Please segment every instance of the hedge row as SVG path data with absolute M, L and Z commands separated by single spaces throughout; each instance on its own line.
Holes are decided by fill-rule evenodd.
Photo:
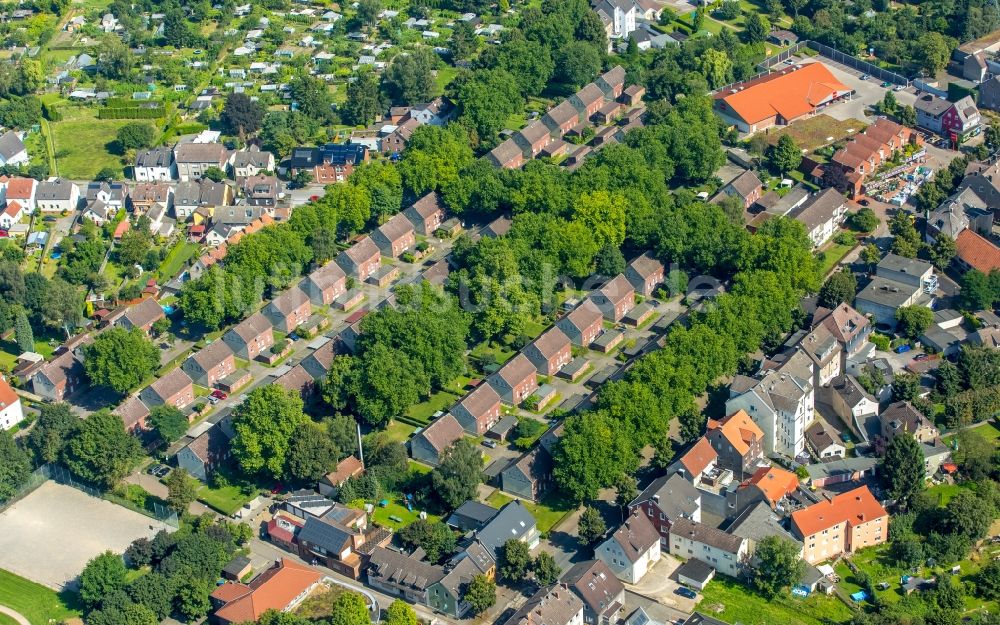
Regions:
M 126 107 L 116 108 L 106 107 L 98 110 L 98 119 L 153 119 L 160 118 L 165 116 L 165 109 L 162 107 L 153 108 L 133 107 Z

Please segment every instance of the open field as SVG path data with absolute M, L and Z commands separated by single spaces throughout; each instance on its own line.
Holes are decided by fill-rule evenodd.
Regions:
M 807 119 L 798 120 L 793 124 L 771 132 L 767 135 L 768 141 L 771 145 L 775 145 L 782 135 L 789 134 L 800 148 L 811 151 L 823 146 L 840 140 L 861 130 L 867 125 L 858 119 L 838 120 L 826 114 L 820 114 Z
M 111 152 L 119 128 L 135 120 L 97 120 L 96 109 L 68 106 L 59 108 L 64 120 L 50 123 L 59 175 L 75 179 L 91 179 L 104 167 L 121 168 L 120 156 Z M 144 120 L 155 126 L 155 120 Z
M 698 606 L 698 612 L 732 623 L 740 622 L 744 625 L 824 625 L 828 623 L 840 623 L 850 620 L 852 611 L 838 599 L 820 594 L 815 594 L 805 599 L 794 598 L 789 594 L 782 594 L 772 600 L 767 600 L 753 592 L 747 587 L 725 577 L 717 576 L 702 592 L 704 598 Z
M 151 537 L 167 526 L 141 514 L 49 480 L 0 515 L 0 567 L 54 589 L 61 590 L 72 584 L 89 560 L 107 549 L 121 554 L 134 539 L 141 537 Z
M 0 604 L 13 609 L 25 616 L 33 625 L 49 625 L 53 622 L 61 622 L 69 618 L 78 617 L 80 613 L 69 604 L 76 599 L 75 595 L 68 593 L 58 594 L 50 589 L 0 568 Z M 7 621 L 0 620 L 6 625 Z M 11 618 L 10 623 L 15 622 Z

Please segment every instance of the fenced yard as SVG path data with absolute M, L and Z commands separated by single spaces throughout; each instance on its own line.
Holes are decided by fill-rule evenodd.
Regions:
M 144 536 L 150 538 L 161 529 L 169 529 L 166 524 L 100 498 L 92 496 L 74 488 L 49 480 L 0 514 L 0 567 L 55 590 L 61 590 L 71 585 L 89 560 L 108 549 L 121 554 L 134 539 Z

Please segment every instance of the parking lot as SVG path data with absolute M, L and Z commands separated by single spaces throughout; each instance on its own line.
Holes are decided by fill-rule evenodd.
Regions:
M 812 62 L 820 62 L 830 69 L 834 76 L 843 83 L 855 90 L 854 96 L 850 99 L 825 108 L 823 112 L 838 120 L 858 119 L 864 121 L 874 121 L 873 117 L 865 111 L 882 101 L 889 88 L 882 87 L 882 81 L 872 77 L 862 81 L 863 73 L 831 60 L 825 57 L 795 57 L 797 62 L 805 64 Z M 910 88 L 905 90 L 895 92 L 897 101 L 902 105 L 913 105 L 916 100 L 914 89 Z
M 78 490 L 49 480 L 0 515 L 0 567 L 58 591 L 71 586 L 88 561 L 106 550 L 121 554 L 133 540 L 142 536 L 151 537 L 162 529 L 170 529 L 162 523 L 102 499 L 90 496 Z

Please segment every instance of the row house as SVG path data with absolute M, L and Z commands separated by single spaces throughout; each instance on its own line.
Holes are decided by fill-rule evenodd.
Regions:
M 834 188 L 827 188 L 813 196 L 790 214 L 793 218 L 803 224 L 814 248 L 818 247 L 834 236 L 845 219 L 847 212 L 847 198 Z
M 337 263 L 330 262 L 325 265 L 313 271 L 300 283 L 299 288 L 308 295 L 313 304 L 320 306 L 329 306 L 346 291 L 346 275 Z
M 712 202 L 717 202 L 722 199 L 728 197 L 735 198 L 739 200 L 745 210 L 747 209 L 759 200 L 762 194 L 762 184 L 757 175 L 752 171 L 746 170 L 725 185 L 715 197 L 714 196 Z
M 182 370 L 198 385 L 211 388 L 219 381 L 235 372 L 235 357 L 231 348 L 223 340 L 216 340 L 189 356 L 181 366 Z
M 190 475 L 203 482 L 207 483 L 218 468 L 222 466 L 229 459 L 231 452 L 231 441 L 234 436 L 229 419 L 224 419 L 210 427 L 178 451 L 174 458 L 178 467 L 186 470 Z
M 918 132 L 887 119 L 879 119 L 862 132 L 855 135 L 849 143 L 834 154 L 830 163 L 823 168 L 823 177 L 827 183 L 852 197 L 861 194 L 866 180 L 882 165 L 893 158 L 895 154 L 911 145 L 917 153 L 923 147 L 923 140 Z
M 501 143 L 490 151 L 486 157 L 495 167 L 506 169 L 520 169 L 525 162 L 523 149 L 520 146 L 513 138 L 509 138 Z
M 542 375 L 549 376 L 555 375 L 558 371 L 572 360 L 570 339 L 557 327 L 553 327 L 523 349 L 523 353 L 536 368 L 537 372 Z
M 378 245 L 371 238 L 366 236 L 361 239 L 349 248 L 341 252 L 336 258 L 336 262 L 344 271 L 348 275 L 360 281 L 365 281 L 378 269 L 381 263 L 381 252 Z
M 489 384 L 481 384 L 451 408 L 450 412 L 466 432 L 477 436 L 482 435 L 495 425 L 500 418 L 501 408 L 501 399 L 499 395 Z
M 335 144 L 329 143 L 318 147 L 303 147 L 294 149 L 289 159 L 288 166 L 292 176 L 302 171 L 311 174 L 314 182 L 320 184 L 327 184 L 344 182 L 353 172 L 355 167 L 370 160 L 367 146 L 356 144 Z
M 532 159 L 538 156 L 553 140 L 549 130 L 540 120 L 531 123 L 524 128 L 513 135 L 512 138 L 517 145 L 522 149 L 526 160 Z
M 697 559 L 709 565 L 718 572 L 734 578 L 739 576 L 748 553 L 749 545 L 746 539 L 723 531 L 709 525 L 682 518 L 677 520 L 670 529 L 669 550 L 670 554 L 685 559 Z
M 223 340 L 238 357 L 248 360 L 253 360 L 260 354 L 271 347 L 274 343 L 273 328 L 268 318 L 258 311 L 232 328 L 223 335 Z
M 415 243 L 415 235 L 414 226 L 404 214 L 398 213 L 371 233 L 371 238 L 379 248 L 382 254 L 395 258 L 412 247 Z
M 233 177 L 237 179 L 255 176 L 268 172 L 275 172 L 276 164 L 274 154 L 268 151 L 262 151 L 256 146 L 250 146 L 250 149 L 237 151 L 233 153 L 229 160 L 229 164 L 232 170 Z
M 308 319 L 311 314 L 311 305 L 309 296 L 298 287 L 293 287 L 272 300 L 263 308 L 263 314 L 271 323 L 273 327 L 287 334 L 292 332 Z
M 432 235 L 440 226 L 443 221 L 445 212 L 441 204 L 439 194 L 435 191 L 425 195 L 404 211 L 404 215 L 409 219 L 418 233 L 427 236 Z

